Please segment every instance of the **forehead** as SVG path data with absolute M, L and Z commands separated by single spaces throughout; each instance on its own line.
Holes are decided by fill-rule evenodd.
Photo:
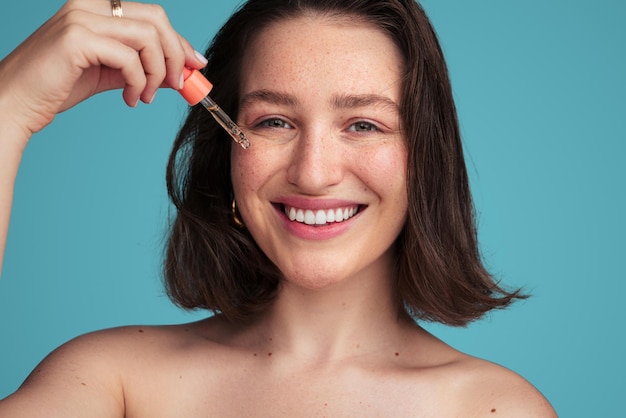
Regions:
M 248 46 L 243 58 L 241 89 L 244 94 L 255 89 L 266 89 L 270 87 L 281 90 L 290 87 L 308 91 L 341 86 L 344 90 L 357 90 L 362 93 L 380 93 L 381 89 L 396 88 L 402 76 L 403 61 L 400 53 L 390 36 L 372 24 L 364 21 L 360 18 L 313 15 L 308 15 L 279 21 L 271 24 L 258 33 Z

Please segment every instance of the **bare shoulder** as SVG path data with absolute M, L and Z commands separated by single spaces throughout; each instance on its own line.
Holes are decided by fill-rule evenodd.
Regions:
M 461 408 L 467 412 L 471 412 L 468 416 L 479 416 L 492 417 L 503 416 L 517 418 L 531 417 L 536 418 L 550 418 L 558 416 L 546 398 L 529 382 L 518 374 L 508 369 L 493 363 L 466 355 L 462 355 L 458 362 L 451 366 L 454 370 L 454 389 L 457 393 Z
M 16 392 L 0 402 L 0 416 L 13 417 L 77 417 L 88 416 L 96 418 L 101 417 L 125 417 L 125 381 L 130 370 L 134 368 L 143 368 L 163 357 L 162 352 L 166 351 L 177 344 L 184 344 L 184 335 L 192 335 L 193 324 L 187 325 L 159 327 L 142 327 L 138 326 L 109 329 L 82 335 L 62 345 L 47 356 L 32 372 L 22 385 Z
M 428 393 L 426 415 L 440 416 L 477 417 L 496 417 L 501 416 L 517 418 L 552 418 L 557 416 L 547 399 L 529 382 L 518 374 L 506 368 L 491 362 L 471 356 L 456 350 L 424 330 L 421 329 L 411 335 L 415 338 L 409 340 L 415 349 L 407 352 L 405 367 L 411 378 L 411 392 Z
M 13 394 L 0 402 L 0 416 L 15 417 L 36 417 L 43 416 L 58 417 L 65 416 L 124 417 L 122 387 L 114 366 L 116 362 L 110 348 L 111 337 L 102 332 L 85 335 L 74 339 L 62 345 L 47 356 L 31 373 L 19 389 Z

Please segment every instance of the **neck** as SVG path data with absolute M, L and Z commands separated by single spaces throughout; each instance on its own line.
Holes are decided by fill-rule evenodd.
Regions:
M 317 362 L 337 360 L 348 357 L 359 356 L 394 350 L 394 345 L 399 344 L 404 331 L 415 325 L 402 314 L 394 298 L 390 263 L 385 263 L 384 268 L 371 268 L 355 277 L 349 278 L 321 289 L 309 289 L 301 287 L 293 281 L 286 280 L 283 284 L 276 301 L 268 311 L 259 317 L 251 328 L 250 342 L 271 352 L 289 355 L 295 358 Z

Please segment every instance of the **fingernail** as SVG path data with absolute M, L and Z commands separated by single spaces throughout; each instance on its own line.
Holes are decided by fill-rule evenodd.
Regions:
M 151 98 L 145 103 L 150 104 L 154 101 L 154 99 L 157 93 L 157 91 L 155 91 L 151 97 Z
M 194 51 L 194 53 L 197 59 L 205 65 L 209 62 L 208 61 L 205 56 L 201 53 L 197 51 Z
M 182 90 L 184 87 L 184 74 L 181 73 L 179 83 L 179 90 Z

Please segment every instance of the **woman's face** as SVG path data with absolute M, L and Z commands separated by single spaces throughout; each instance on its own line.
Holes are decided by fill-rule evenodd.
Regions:
M 397 47 L 387 35 L 370 25 L 351 19 L 306 16 L 273 24 L 257 35 L 244 57 L 241 84 L 241 101 L 238 122 L 252 143 L 248 150 L 232 147 L 232 178 L 237 206 L 246 226 L 262 250 L 278 267 L 289 281 L 308 288 L 317 288 L 364 275 L 389 276 L 392 264 L 392 245 L 402 228 L 407 210 L 406 177 L 407 151 L 402 133 L 399 110 L 403 61 Z

